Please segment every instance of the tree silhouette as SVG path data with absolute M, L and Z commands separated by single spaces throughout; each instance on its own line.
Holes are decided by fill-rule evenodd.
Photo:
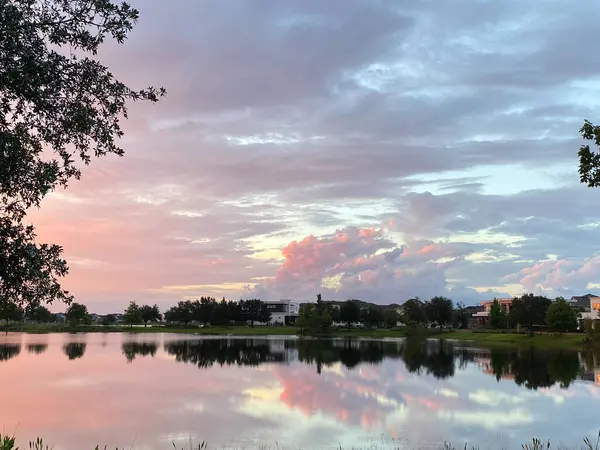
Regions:
M 116 78 L 96 57 L 103 43 L 112 38 L 118 43 L 123 43 L 139 16 L 138 11 L 124 2 L 71 0 L 67 1 L 2 1 L 0 18 L 0 146 L 0 281 L 0 297 L 21 305 L 55 300 L 70 303 L 73 297 L 60 286 L 59 279 L 67 275 L 68 268 L 59 245 L 37 244 L 34 227 L 22 225 L 29 208 L 39 206 L 43 198 L 59 186 L 65 187 L 73 179 L 81 176 L 80 166 L 89 164 L 93 158 L 110 154 L 123 155 L 124 151 L 117 143 L 123 134 L 120 123 L 127 115 L 127 104 L 135 99 L 156 102 L 165 91 L 153 89 L 134 90 Z

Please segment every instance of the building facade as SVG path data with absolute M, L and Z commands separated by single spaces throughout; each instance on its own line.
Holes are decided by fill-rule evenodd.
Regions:
M 581 312 L 581 319 L 600 319 L 600 297 L 594 296 L 589 296 L 588 303 L 587 307 L 585 308 L 584 312 Z
M 600 297 L 593 294 L 587 294 L 582 296 L 573 296 L 568 302 L 572 307 L 581 312 L 591 312 L 594 310 L 600 310 Z
M 300 305 L 299 304 L 288 299 L 283 299 L 278 301 L 265 302 L 268 310 L 271 314 L 271 324 L 283 325 L 287 325 L 295 322 L 296 318 L 298 317 Z
M 489 320 L 492 306 L 494 300 L 498 301 L 502 310 L 507 314 L 509 314 L 512 306 L 513 298 L 498 298 L 496 299 L 487 301 L 482 301 L 481 304 L 485 310 L 477 312 L 472 315 L 473 319 L 475 319 L 477 326 L 486 326 L 489 324 Z

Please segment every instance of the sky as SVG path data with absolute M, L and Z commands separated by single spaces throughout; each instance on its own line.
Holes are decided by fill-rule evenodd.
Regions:
M 232 298 L 313 300 L 321 292 L 325 300 L 356 298 L 381 304 L 442 295 L 470 304 L 500 296 L 535 292 L 550 296 L 581 295 L 600 287 L 600 191 L 579 184 L 577 152 L 582 142 L 578 133 L 584 119 L 600 121 L 600 57 L 595 44 L 600 41 L 598 1 L 536 0 L 421 0 L 260 0 L 181 0 L 176 6 L 162 0 L 134 0 L 141 18 L 125 44 L 107 43 L 98 56 L 116 76 L 133 87 L 164 86 L 169 94 L 157 104 L 133 104 L 123 125 L 125 157 L 103 157 L 84 169 L 83 179 L 51 194 L 31 216 L 41 241 L 61 244 L 72 269 L 63 285 L 91 309 L 103 312 L 123 309 L 130 300 L 164 306 L 203 295 Z

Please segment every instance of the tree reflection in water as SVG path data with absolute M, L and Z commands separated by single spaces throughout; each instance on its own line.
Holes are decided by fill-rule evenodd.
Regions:
M 5 343 L 0 345 L 0 362 L 7 361 L 15 357 L 20 354 L 21 350 L 21 344 L 11 344 Z
M 47 349 L 48 345 L 44 343 L 37 343 L 33 344 L 28 344 L 27 347 L 28 352 L 32 354 L 40 354 L 44 353 Z
M 128 363 L 131 363 L 137 356 L 144 357 L 149 356 L 153 358 L 155 356 L 158 349 L 158 344 L 155 342 L 148 342 L 126 341 L 121 345 L 122 353 L 126 358 Z
M 409 373 L 433 376 L 439 380 L 454 376 L 456 371 L 463 369 L 469 364 L 475 363 L 486 373 L 495 376 L 497 380 L 508 379 L 529 389 L 536 389 L 556 385 L 566 389 L 582 372 L 581 358 L 595 359 L 586 355 L 580 356 L 579 352 L 561 351 L 545 351 L 533 349 L 477 349 L 464 347 L 451 342 L 438 340 L 412 340 L 386 341 L 343 339 L 326 340 L 310 339 L 208 339 L 186 340 L 167 342 L 163 348 L 179 362 L 194 364 L 200 368 L 209 368 L 216 364 L 222 366 L 256 366 L 266 363 L 291 363 L 295 361 L 315 366 L 319 375 L 323 368 L 339 363 L 351 370 L 362 364 L 379 364 L 387 359 L 401 360 Z
M 438 341 L 395 341 L 391 342 L 360 340 L 318 340 L 314 339 L 300 340 L 238 339 L 200 339 L 169 342 L 165 344 L 165 352 L 174 356 L 176 361 L 195 364 L 200 368 L 207 368 L 216 364 L 221 365 L 256 366 L 267 362 L 279 363 L 290 362 L 296 359 L 303 363 L 316 366 L 317 373 L 321 373 L 323 367 L 328 367 L 339 362 L 350 370 L 361 364 L 379 364 L 385 359 L 403 359 L 409 371 L 419 373 L 422 369 L 438 378 L 445 378 L 453 375 L 455 368 L 455 355 L 451 344 Z
M 71 342 L 64 345 L 63 348 L 64 353 L 66 354 L 69 360 L 73 360 L 78 359 L 83 357 L 85 353 L 87 345 L 85 343 L 77 342 Z
M 530 348 L 524 349 L 508 350 L 504 349 L 500 350 L 494 349 L 490 350 L 490 367 L 486 372 L 494 375 L 497 380 L 503 379 L 513 379 L 516 384 L 531 389 L 550 387 L 558 383 L 561 388 L 567 388 L 575 380 L 581 369 L 579 356 L 578 352 L 558 351 L 543 351 Z

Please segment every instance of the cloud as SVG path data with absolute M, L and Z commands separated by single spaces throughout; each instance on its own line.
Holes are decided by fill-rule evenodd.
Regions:
M 72 264 L 67 284 L 79 299 L 98 311 L 119 310 L 127 300 L 152 301 L 165 306 L 181 298 L 208 294 L 236 298 L 249 293 L 311 300 L 319 291 L 333 298 L 355 297 L 383 301 L 444 294 L 469 302 L 500 292 L 516 294 L 528 290 L 577 293 L 600 282 L 600 274 L 594 268 L 579 270 L 598 255 L 596 192 L 579 187 L 576 169 L 577 132 L 583 119 L 599 115 L 591 99 L 600 92 L 600 59 L 593 45 L 600 37 L 595 21 L 600 5 L 583 2 L 566 7 L 556 0 L 487 2 L 452 0 L 443 3 L 360 0 L 266 0 L 258 6 L 239 2 L 188 2 L 173 9 L 160 0 L 135 0 L 141 19 L 124 46 L 108 43 L 99 55 L 116 75 L 137 88 L 152 84 L 166 86 L 169 95 L 156 105 L 132 104 L 122 143 L 127 155 L 94 161 L 79 182 L 45 200 L 41 210 L 29 214 L 39 228 L 40 239 L 61 244 Z M 548 267 L 564 259 L 578 276 L 547 275 Z M 377 231 L 372 237 L 359 236 L 371 228 Z M 519 275 L 530 267 L 536 274 Z
M 350 227 L 319 238 L 311 235 L 300 241 L 293 241 L 281 251 L 285 259 L 274 276 L 255 286 L 248 294 L 265 298 L 294 298 L 311 299 L 321 291 L 325 298 L 357 298 L 378 303 L 400 303 L 407 299 L 417 296 L 428 298 L 438 295 L 457 296 L 455 300 L 471 302 L 485 295 L 459 284 L 453 285 L 447 281 L 445 271 L 475 251 L 475 247 L 467 243 L 447 243 L 427 241 L 415 241 L 408 245 L 399 246 L 387 236 L 384 229 L 361 229 Z

